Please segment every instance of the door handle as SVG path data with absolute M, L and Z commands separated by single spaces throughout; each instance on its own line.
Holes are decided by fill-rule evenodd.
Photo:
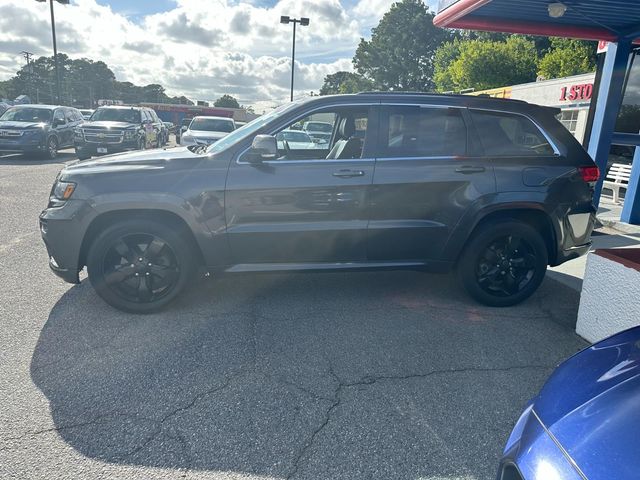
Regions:
M 458 167 L 455 171 L 459 173 L 466 174 L 476 173 L 480 173 L 485 171 L 485 168 L 480 166 L 473 166 L 465 165 L 467 166 L 462 166 Z
M 335 177 L 346 178 L 350 178 L 360 176 L 364 176 L 365 172 L 361 170 L 348 170 L 344 169 L 346 170 L 340 170 L 331 174 Z

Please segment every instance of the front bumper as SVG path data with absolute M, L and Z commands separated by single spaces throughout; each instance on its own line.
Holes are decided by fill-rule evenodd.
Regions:
M 79 283 L 79 272 L 83 267 L 81 260 L 82 241 L 88 224 L 91 218 L 91 209 L 86 202 L 79 200 L 70 200 L 61 207 L 45 209 L 40 215 L 39 222 L 41 235 L 47 250 L 50 268 L 57 276 L 70 283 Z
M 39 139 L 33 143 L 21 143 L 8 141 L 0 142 L 0 152 L 5 153 L 19 153 L 23 154 L 28 153 L 40 153 L 46 151 L 46 147 Z
M 83 154 L 89 156 L 98 156 L 137 150 L 139 149 L 138 140 L 136 139 L 129 141 L 129 140 L 118 143 L 103 143 L 105 144 L 75 141 L 75 149 L 78 154 Z

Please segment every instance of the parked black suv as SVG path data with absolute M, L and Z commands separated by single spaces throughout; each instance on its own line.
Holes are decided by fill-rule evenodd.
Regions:
M 74 140 L 74 129 L 84 122 L 82 115 L 77 109 L 70 107 L 34 104 L 13 106 L 7 109 L 0 117 L 0 152 L 12 152 L 26 154 L 40 154 L 51 159 L 56 158 L 59 149 L 73 146 Z
M 109 154 L 133 150 L 142 150 L 153 147 L 162 147 L 164 126 L 153 109 L 142 107 L 118 106 L 105 106 L 97 109 L 86 123 L 75 130 L 74 142 L 77 155 L 80 160 L 86 160 L 92 156 Z
M 530 296 L 542 282 L 547 265 L 557 265 L 587 252 L 594 221 L 592 190 L 599 171 L 582 147 L 555 118 L 556 110 L 516 101 L 462 96 L 391 94 L 362 94 L 321 97 L 289 104 L 259 118 L 207 147 L 190 147 L 125 154 L 67 166 L 60 173 L 52 189 L 48 206 L 39 219 L 52 270 L 68 282 L 78 283 L 78 271 L 87 266 L 89 279 L 102 298 L 119 309 L 142 313 L 160 309 L 177 296 L 198 268 L 228 272 L 378 268 L 422 268 L 444 272 L 455 267 L 464 287 L 478 301 L 499 307 L 514 304 Z M 297 123 L 316 120 L 332 123 L 331 140 L 326 144 L 276 142 L 275 135 Z

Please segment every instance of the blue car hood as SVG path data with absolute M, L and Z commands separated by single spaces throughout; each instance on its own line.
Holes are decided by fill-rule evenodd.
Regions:
M 620 480 L 638 478 L 640 470 L 640 326 L 611 337 L 580 352 L 561 365 L 552 375 L 534 401 L 534 410 L 547 428 L 574 461 L 589 480 L 612 479 Z

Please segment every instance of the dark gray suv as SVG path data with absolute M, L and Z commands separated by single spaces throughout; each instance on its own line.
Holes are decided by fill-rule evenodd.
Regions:
M 41 213 L 40 226 L 53 271 L 68 282 L 78 283 L 80 270 L 86 265 L 90 281 L 101 297 L 116 308 L 140 314 L 161 309 L 176 297 L 198 270 L 214 272 L 398 268 L 446 271 L 455 268 L 463 286 L 477 300 L 488 305 L 507 306 L 524 300 L 538 288 L 548 265 L 557 265 L 587 252 L 594 221 L 592 194 L 598 171 L 590 157 L 555 117 L 557 110 L 517 101 L 463 96 L 376 93 L 324 97 L 288 104 L 251 122 L 212 145 L 127 153 L 69 165 L 61 171 L 52 189 L 48 207 Z M 311 121 L 332 125 L 330 141 L 291 143 L 276 140 L 277 133 Z

